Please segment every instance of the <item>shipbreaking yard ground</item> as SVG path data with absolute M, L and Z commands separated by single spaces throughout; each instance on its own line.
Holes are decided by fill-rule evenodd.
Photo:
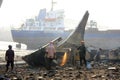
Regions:
M 23 61 L 19 58 L 21 60 L 15 63 L 15 67 L 13 71 L 12 72 L 10 71 L 6 73 L 5 72 L 5 61 L 0 63 L 0 78 L 8 78 L 12 80 L 31 80 L 29 79 L 36 80 L 69 80 L 67 79 L 72 80 L 120 80 L 120 61 L 118 60 L 117 62 L 112 60 L 108 61 L 109 60 L 103 60 L 100 62 L 91 62 L 91 68 L 86 68 L 84 67 L 78 68 L 75 66 L 71 66 L 67 64 L 65 64 L 65 65 L 61 67 L 62 66 L 53 67 L 53 70 L 49 71 L 48 71 L 43 67 L 35 68 L 31 67 L 28 65 Z M 4 53 L 4 51 L 0 52 L 3 53 Z M 15 54 L 19 53 L 21 52 L 18 52 Z M 4 56 L 3 54 L 2 56 Z M 18 59 L 17 57 L 16 59 Z M 25 53 L 24 54 L 25 56 Z
M 15 65 L 15 68 L 13 72 L 9 72 L 5 73 L 4 70 L 5 70 L 5 66 L 1 66 L 0 75 L 5 76 L 3 77 L 8 77 L 13 80 L 32 80 L 30 79 L 35 80 L 69 80 L 67 79 L 72 80 L 120 80 L 120 65 L 119 63 L 111 62 L 104 62 L 104 61 L 100 63 L 97 62 L 92 65 L 92 68 L 88 69 L 83 67 L 80 69 L 75 68 L 77 67 L 69 66 L 66 65 L 61 67 L 60 66 L 55 68 L 52 70 L 48 72 L 45 68 L 34 68 L 29 66 L 25 64 L 23 64 Z

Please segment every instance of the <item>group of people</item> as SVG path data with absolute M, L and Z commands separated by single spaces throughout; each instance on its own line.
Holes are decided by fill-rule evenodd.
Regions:
M 10 65 L 11 67 L 11 72 L 13 70 L 14 66 L 14 58 L 15 54 L 13 49 L 12 51 L 12 47 L 10 44 L 8 47 L 8 51 L 7 49 L 5 54 L 6 66 L 6 72 L 8 72 L 9 68 Z M 46 48 L 47 56 L 46 55 L 47 62 L 47 66 L 46 67 L 49 71 L 51 68 L 52 61 L 55 57 L 55 55 L 56 51 L 55 48 L 53 44 L 53 42 L 50 42 L 49 46 Z
M 50 42 L 49 46 L 46 48 L 47 56 L 47 62 L 48 62 L 47 67 L 48 69 L 52 69 L 51 68 L 52 61 L 55 57 L 56 52 L 53 42 Z M 80 66 L 83 66 L 83 60 L 84 62 L 85 67 L 87 65 L 85 55 L 86 57 L 86 48 L 84 44 L 84 41 L 80 41 L 80 45 L 77 49 L 79 52 Z
M 47 69 L 50 70 L 51 69 L 51 65 L 53 60 L 55 57 L 56 52 L 53 42 L 50 42 L 47 48 L 46 47 L 47 57 L 46 55 L 47 63 Z M 8 51 L 7 49 L 5 56 L 6 64 L 6 73 L 8 71 L 10 64 L 11 66 L 11 70 L 13 70 L 14 66 L 14 59 L 15 53 L 14 55 L 14 50 L 12 50 L 12 46 L 10 44 L 8 47 Z M 82 60 L 83 61 L 84 61 L 85 66 L 86 64 L 86 58 L 85 60 L 86 53 L 86 49 L 84 43 L 84 41 L 79 42 L 81 43 L 81 46 L 80 46 L 76 49 L 79 50 L 80 65 L 83 66 Z

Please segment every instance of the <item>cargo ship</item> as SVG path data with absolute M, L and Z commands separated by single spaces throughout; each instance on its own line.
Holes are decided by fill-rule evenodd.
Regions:
M 12 29 L 11 31 L 13 39 L 16 42 L 23 43 L 27 45 L 28 47 L 28 49 L 37 49 L 48 43 L 52 40 L 58 37 L 62 37 L 62 39 L 63 39 L 67 38 L 72 31 L 73 30 L 67 30 L 69 31 L 64 30 L 65 28 L 63 24 L 63 20 L 60 27 L 59 23 L 60 24 L 59 22 L 57 27 L 57 24 L 53 25 L 53 22 L 52 25 L 50 23 L 48 24 L 52 26 L 48 26 L 46 22 L 44 23 L 46 24 L 43 24 L 47 26 L 42 26 L 42 28 L 38 27 L 36 28 L 36 26 L 31 27 L 29 22 L 29 24 L 28 25 L 29 20 L 25 23 L 27 24 L 23 26 L 19 29 Z M 102 31 L 97 28 L 97 23 L 91 20 L 89 23 L 89 27 L 86 28 L 84 38 L 86 46 L 92 46 L 96 48 L 112 49 L 120 47 L 120 30 L 110 30 Z M 52 21 L 50 20 L 49 20 L 50 22 Z M 36 29 L 38 28 L 39 28 L 41 29 Z M 54 25 L 54 29 L 53 27 Z
M 69 34 L 70 32 L 69 31 L 65 31 L 64 22 L 64 10 L 52 10 L 48 12 L 46 12 L 46 9 L 42 9 L 38 12 L 40 13 L 34 18 L 28 19 L 27 18 L 24 24 L 23 23 L 19 29 L 11 29 L 12 36 L 14 41 L 18 41 L 17 42 L 26 44 L 28 47 L 28 49 L 36 49 L 44 45 L 50 41 L 56 38 L 57 37 L 61 37 L 66 38 Z
M 28 19 L 23 23 L 19 29 L 11 29 L 11 33 L 12 35 L 13 41 L 26 44 L 29 50 L 30 49 L 37 49 L 48 43 L 52 40 L 58 37 L 62 37 L 62 39 L 63 39 L 67 38 L 72 31 L 72 30 L 65 31 L 64 20 L 64 10 L 53 10 L 53 1 L 52 3 L 52 7 L 50 11 L 48 13 L 46 9 L 41 9 L 36 17 Z M 93 46 L 97 48 L 101 48 L 110 49 L 118 47 L 120 47 L 120 30 L 110 30 L 102 31 L 98 30 L 97 26 L 97 22 L 93 20 L 91 20 L 87 25 L 86 27 L 85 34 L 84 38 L 86 43 L 86 46 Z

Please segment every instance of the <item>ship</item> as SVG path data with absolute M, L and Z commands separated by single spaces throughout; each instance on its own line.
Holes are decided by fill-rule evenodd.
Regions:
M 16 29 L 15 28 L 11 29 L 11 33 L 12 35 L 13 41 L 26 44 L 28 49 L 37 49 L 43 46 L 48 43 L 52 40 L 58 37 L 62 37 L 63 40 L 67 38 L 72 32 L 74 30 L 65 30 L 64 21 L 64 10 L 53 10 L 53 7 L 52 7 L 50 11 L 47 12 L 46 8 L 40 10 L 38 15 L 36 17 L 28 19 L 26 19 L 25 23 L 22 24 L 20 28 Z M 102 31 L 97 28 L 97 22 L 93 20 L 90 20 L 90 22 L 88 22 L 86 26 L 90 26 L 85 29 L 85 34 L 84 38 L 86 43 L 86 46 L 92 46 L 96 48 L 112 49 L 115 48 L 120 47 L 120 30 L 110 30 Z M 53 2 L 52 1 L 52 6 L 53 6 Z
M 90 25 L 86 27 L 88 28 L 85 30 L 85 38 L 84 36 L 85 40 L 87 46 L 91 46 L 97 49 L 101 48 L 106 49 L 107 49 L 111 50 L 112 48 L 112 50 L 120 47 L 120 35 L 119 37 L 120 33 L 120 30 L 118 29 L 113 29 L 103 30 L 99 30 L 97 26 L 97 22 L 93 20 L 89 20 L 91 21 L 87 24 Z
M 62 21 L 61 25 L 63 26 L 59 26 L 59 25 L 58 23 L 58 27 L 56 23 L 53 29 L 53 25 L 49 26 L 48 26 L 46 22 L 45 22 L 47 26 L 48 27 L 42 26 L 42 28 L 38 29 L 39 27 L 36 28 L 36 26 L 30 26 L 29 20 L 27 20 L 26 23 L 27 24 L 23 26 L 19 29 L 13 29 L 11 30 L 13 41 L 26 44 L 28 47 L 28 49 L 37 49 L 43 46 L 48 43 L 54 39 L 58 37 L 62 37 L 63 40 L 67 38 L 72 32 L 74 30 L 64 30 L 65 28 L 63 24 L 64 22 Z M 87 29 L 86 27 L 84 38 L 86 46 L 91 47 L 91 46 L 98 49 L 98 48 L 111 49 L 117 48 L 120 47 L 120 30 L 107 30 L 103 31 L 98 29 L 97 26 L 97 22 L 96 22 L 92 20 L 91 21 L 87 23 Z M 50 20 L 49 20 L 50 22 L 52 21 Z M 31 22 L 31 19 L 30 20 Z
M 28 49 L 35 49 L 39 48 L 47 43 L 48 43 L 52 40 L 58 37 L 62 37 L 64 39 L 68 36 L 70 32 L 69 31 L 65 31 L 64 22 L 64 10 L 50 10 L 48 13 L 45 8 L 40 10 L 38 15 L 34 18 L 26 19 L 25 23 L 23 23 L 19 29 L 12 28 L 11 31 L 13 39 L 13 41 L 17 41 L 17 42 L 26 44 L 28 47 Z

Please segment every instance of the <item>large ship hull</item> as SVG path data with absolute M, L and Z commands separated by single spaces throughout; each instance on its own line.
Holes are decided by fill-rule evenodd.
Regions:
M 86 44 L 92 46 L 96 48 L 110 49 L 114 49 L 120 47 L 120 30 L 110 30 L 102 31 L 96 30 L 90 31 L 92 30 L 86 30 L 85 39 L 86 40 Z
M 62 33 L 58 32 L 49 32 L 39 31 L 35 31 L 19 30 L 11 30 L 12 36 L 14 41 L 17 42 L 23 43 L 27 45 L 28 49 L 37 49 L 54 39 L 58 37 L 62 37 L 62 39 L 64 39 L 68 37 L 71 32 L 72 31 L 66 31 Z M 115 48 L 120 47 L 120 30 L 116 30 L 100 31 L 92 31 L 86 30 L 85 33 L 84 40 L 85 38 L 86 46 L 92 46 L 98 48 L 111 49 Z
M 38 31 L 34 31 L 20 30 L 11 30 L 12 36 L 14 41 L 16 41 L 20 43 L 23 43 L 27 45 L 28 49 L 37 49 L 48 43 L 52 40 L 58 37 L 62 37 L 62 39 L 64 39 L 71 33 L 69 32 L 61 32 L 63 33 L 59 32 L 55 31 L 57 32 L 50 32 Z

